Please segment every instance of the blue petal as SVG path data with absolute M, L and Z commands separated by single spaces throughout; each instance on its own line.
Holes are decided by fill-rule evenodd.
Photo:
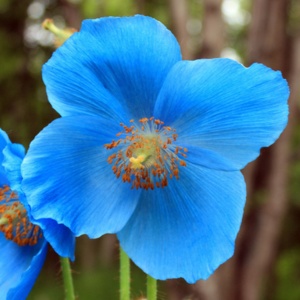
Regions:
M 288 83 L 282 78 L 280 71 L 274 71 L 260 64 L 254 64 L 247 69 L 238 63 L 228 59 L 210 59 L 212 60 L 183 61 L 176 64 L 167 78 L 156 103 L 154 115 L 177 130 L 178 136 L 178 143 L 192 149 L 195 155 L 199 152 L 198 156 L 193 156 L 193 162 L 211 168 L 227 170 L 238 170 L 242 168 L 249 162 L 258 156 L 260 148 L 271 145 L 278 137 L 286 126 L 288 115 L 287 99 L 289 95 Z
M 40 240 L 39 244 L 32 246 L 19 246 L 15 243 L 7 240 L 1 232 L 0 235 L 0 244 L 1 248 L 0 267 L 0 300 L 22 300 L 26 298 L 31 290 L 42 267 L 43 266 L 47 250 L 47 244 L 44 239 Z
M 172 66 L 181 59 L 180 48 L 173 34 L 159 22 L 149 17 L 141 16 L 118 18 L 110 17 L 93 20 L 87 20 L 83 22 L 80 32 L 76 33 L 59 48 L 43 68 L 43 79 L 46 85 L 49 100 L 54 108 L 63 116 L 78 114 L 100 114 L 104 117 L 126 122 L 132 117 L 140 118 L 152 116 L 154 103 L 164 80 Z
M 6 174 L 6 173 L 2 165 L 2 163 L 4 159 L 3 153 L 2 153 L 4 148 L 8 145 L 7 144 L 11 143 L 6 133 L 1 128 L 0 131 L 0 185 L 3 186 L 4 184 L 8 184 L 8 180 Z
M 199 279 L 205 279 L 221 264 L 231 257 L 234 251 L 234 244 L 241 222 L 246 195 L 243 177 L 240 172 L 228 172 L 208 169 L 193 165 L 180 169 L 180 180 L 171 180 L 166 188 L 143 192 L 137 208 L 128 223 L 118 234 L 121 245 L 132 260 L 148 274 L 157 279 L 184 278 L 187 282 L 192 283 Z
M 4 148 L 3 153 L 3 160 L 2 165 L 4 168 L 8 179 L 10 184 L 10 188 L 15 191 L 20 191 L 21 189 L 21 182 L 22 180 L 21 171 L 20 167 L 22 162 L 25 155 L 25 150 L 23 146 L 19 144 L 14 144 L 10 143 Z
M 0 152 L 1 154 L 2 152 L 2 151 L 10 141 L 6 133 L 6 132 L 1 129 L 0 130 Z M 2 160 L 2 157 L 0 153 L 0 159 Z
M 49 218 L 68 227 L 77 236 L 85 233 L 91 237 L 98 237 L 106 233 L 113 233 L 120 230 L 128 220 L 136 206 L 140 192 L 130 189 L 130 184 L 124 184 L 121 179 L 117 179 L 107 161 L 108 157 L 111 153 L 103 146 L 116 138 L 115 134 L 120 130 L 120 126 L 112 121 L 104 120 L 100 117 L 86 116 L 73 116 L 55 120 L 38 135 L 31 144 L 22 166 L 23 183 L 22 187 L 27 197 L 28 202 L 31 207 L 31 213 L 35 219 Z
M 33 223 L 38 225 L 42 230 L 45 238 L 49 243 L 58 255 L 63 257 L 67 257 L 74 261 L 75 257 L 75 238 L 74 234 L 70 230 L 70 229 L 65 226 L 61 224 L 57 224 L 57 222 L 51 219 L 40 219 L 38 220 L 32 220 Z

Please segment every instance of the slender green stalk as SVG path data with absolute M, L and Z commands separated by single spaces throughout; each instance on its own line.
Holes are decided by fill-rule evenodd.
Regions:
M 130 300 L 130 260 L 126 253 L 125 253 L 121 247 L 120 248 L 120 300 Z
M 75 296 L 73 282 L 71 271 L 70 263 L 68 258 L 60 257 L 61 266 L 62 268 L 63 282 L 65 290 L 65 300 L 75 300 Z
M 156 279 L 152 278 L 151 276 L 147 275 L 147 300 L 156 300 L 157 298 L 157 283 Z

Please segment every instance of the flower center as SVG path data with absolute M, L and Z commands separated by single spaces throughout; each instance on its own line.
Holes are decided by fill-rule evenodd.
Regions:
M 9 187 L 6 185 L 1 187 L 0 188 L 0 229 L 5 235 L 6 239 L 11 240 L 16 243 L 20 246 L 33 245 L 37 244 L 40 237 L 42 237 L 42 233 L 40 229 L 37 225 L 34 225 L 29 221 L 26 209 L 24 207 L 18 199 L 17 194 L 11 191 Z
M 114 153 L 109 156 L 107 162 L 112 165 L 112 169 L 117 178 L 121 177 L 124 182 L 132 183 L 132 188 L 141 188 L 146 189 L 163 188 L 168 185 L 168 180 L 174 178 L 179 179 L 179 168 L 187 166 L 185 160 L 187 149 L 174 145 L 178 136 L 175 130 L 168 126 L 164 126 L 163 122 L 152 117 L 150 119 L 146 118 L 139 119 L 139 123 L 135 123 L 134 120 L 130 120 L 131 126 L 120 124 L 123 128 L 122 132 L 117 133 L 117 137 L 124 136 L 117 140 L 105 145 L 106 150 L 114 150 Z

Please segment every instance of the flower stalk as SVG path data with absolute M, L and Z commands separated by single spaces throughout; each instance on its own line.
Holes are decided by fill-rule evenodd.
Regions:
M 73 281 L 71 271 L 70 262 L 68 258 L 60 257 L 61 267 L 62 269 L 63 281 L 65 292 L 65 300 L 75 300 L 75 296 L 74 289 Z
M 120 246 L 120 300 L 130 300 L 130 260 L 129 258 L 122 248 Z
M 157 280 L 155 279 L 149 275 L 147 275 L 147 300 L 156 300 L 157 298 Z

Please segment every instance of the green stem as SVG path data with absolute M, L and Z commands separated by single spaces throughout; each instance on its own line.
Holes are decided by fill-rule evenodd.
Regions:
M 62 268 L 63 282 L 65 290 L 65 300 L 75 300 L 75 296 L 73 282 L 71 271 L 70 263 L 68 258 L 60 257 L 61 266 Z
M 147 275 L 147 300 L 156 300 L 157 298 L 157 283 L 156 279 L 152 278 L 151 276 Z
M 126 253 L 125 253 L 121 247 L 120 248 L 120 300 L 130 300 L 130 260 Z

